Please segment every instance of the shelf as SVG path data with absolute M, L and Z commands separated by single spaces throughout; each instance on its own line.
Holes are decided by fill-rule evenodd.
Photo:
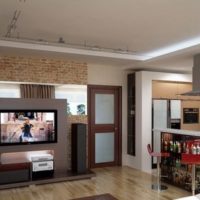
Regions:
M 30 162 L 25 162 L 27 163 L 20 163 L 6 164 L 0 164 L 0 173 L 6 171 L 18 170 L 25 169 L 30 169 L 31 162 L 30 164 Z
M 181 155 L 183 153 L 173 152 L 169 152 L 169 153 L 177 155 Z
M 127 104 L 128 108 L 127 106 L 128 111 L 127 115 L 128 121 L 128 131 L 127 146 L 127 153 L 130 155 L 135 155 L 135 101 L 135 73 L 131 73 L 133 74 L 128 74 L 127 79 L 127 86 L 128 84 L 127 92 L 128 96 L 127 97 L 128 101 Z M 132 138 L 131 136 L 132 134 Z
M 168 178 L 162 179 L 166 182 L 189 191 L 191 190 L 191 186 L 187 184 L 184 183 L 189 182 L 191 182 L 191 172 L 192 168 L 191 164 L 193 163 L 185 162 L 183 164 L 182 160 L 184 159 L 183 157 L 186 153 L 180 153 L 176 151 L 168 151 L 166 152 L 170 153 L 170 157 L 166 160 L 162 159 L 161 162 L 162 162 L 161 167 L 162 172 L 166 172 L 168 176 Z M 165 131 L 161 133 L 161 149 L 164 149 L 164 142 L 162 141 L 168 141 L 166 142 L 172 141 L 173 143 L 176 142 L 180 142 L 181 146 L 181 150 L 186 149 L 182 147 L 183 143 L 184 142 L 188 143 L 188 141 L 192 141 L 196 139 L 198 138 L 196 136 L 190 136 L 180 135 L 182 134 L 177 135 L 172 133 L 169 133 Z M 186 154 L 186 156 L 190 160 L 194 158 L 196 158 L 200 159 L 200 155 Z M 200 183 L 200 178 L 197 178 L 198 183 Z M 199 171 L 197 167 L 196 170 L 199 174 Z M 180 162 L 176 163 L 176 161 L 177 160 Z M 199 135 L 198 139 L 200 139 Z M 198 174 L 197 177 L 199 177 Z
M 135 98 L 135 96 L 128 96 L 128 98 Z

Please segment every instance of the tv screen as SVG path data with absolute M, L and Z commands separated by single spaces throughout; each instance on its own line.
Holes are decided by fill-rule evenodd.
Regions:
M 0 145 L 31 144 L 46 143 L 50 143 L 57 142 L 57 111 L 55 110 L 12 110 L 6 111 L 0 111 Z

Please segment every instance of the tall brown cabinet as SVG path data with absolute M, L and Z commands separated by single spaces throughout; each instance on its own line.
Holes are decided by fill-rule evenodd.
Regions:
M 133 155 L 135 156 L 135 122 L 136 107 L 135 104 L 136 104 L 135 97 L 135 73 L 131 73 L 133 74 L 128 74 L 128 78 L 127 76 L 128 82 L 127 80 L 128 88 L 128 121 L 128 128 L 127 132 L 128 134 L 127 143 L 128 141 L 127 148 L 127 152 L 129 155 Z

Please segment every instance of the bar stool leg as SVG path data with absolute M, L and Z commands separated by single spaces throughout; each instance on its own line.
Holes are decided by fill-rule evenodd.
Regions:
M 158 156 L 157 161 L 157 183 L 159 189 L 160 187 L 160 159 Z
M 164 185 L 162 185 L 160 180 L 161 176 L 160 169 L 160 157 L 157 157 L 157 184 L 153 184 L 152 187 L 153 190 L 157 190 L 160 191 L 168 189 L 168 187 Z
M 194 197 L 195 193 L 195 164 L 192 164 L 192 194 Z

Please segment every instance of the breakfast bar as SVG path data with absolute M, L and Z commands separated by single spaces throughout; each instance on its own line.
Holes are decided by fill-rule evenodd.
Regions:
M 160 148 L 161 152 L 167 152 L 171 155 L 166 158 L 162 158 L 161 163 L 161 171 L 164 176 L 163 181 L 168 183 L 182 188 L 192 192 L 193 195 L 200 192 L 200 188 L 198 186 L 200 183 L 200 132 L 198 131 L 179 130 L 175 129 L 157 129 L 153 131 L 156 131 L 160 136 Z

